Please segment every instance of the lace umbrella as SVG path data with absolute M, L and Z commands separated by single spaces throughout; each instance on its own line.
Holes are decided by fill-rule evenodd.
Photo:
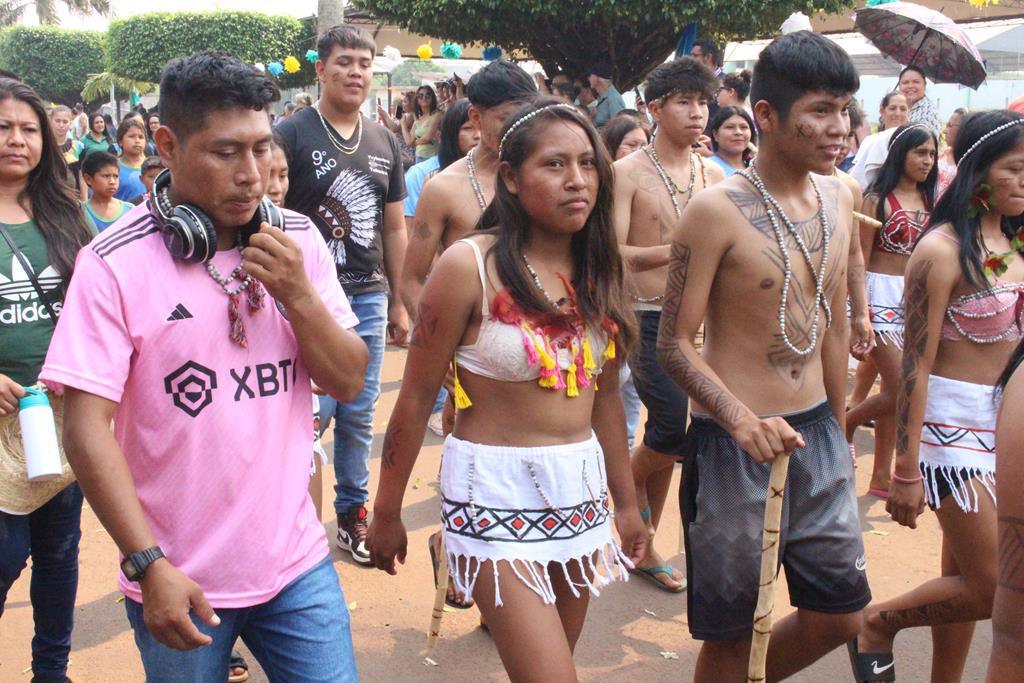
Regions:
M 855 28 L 869 40 L 881 53 L 905 66 L 914 66 L 922 70 L 928 78 L 937 83 L 958 83 L 976 89 L 986 79 L 986 70 L 980 52 L 960 26 L 939 12 L 910 2 L 873 3 L 856 11 Z

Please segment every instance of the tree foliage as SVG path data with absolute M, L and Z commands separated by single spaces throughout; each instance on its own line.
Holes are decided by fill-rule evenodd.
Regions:
M 499 0 L 359 0 L 353 3 L 372 12 L 377 18 L 416 32 L 461 43 L 478 42 L 498 45 L 507 50 L 525 50 L 549 71 L 562 70 L 579 77 L 596 61 L 610 61 L 618 88 L 627 89 L 639 83 L 647 72 L 670 55 L 684 26 L 697 20 L 701 36 L 748 39 L 772 35 L 792 12 L 837 11 L 853 5 L 851 0 L 562 0 L 518 0 L 512 3 Z
M 79 95 L 90 74 L 104 71 L 103 32 L 74 30 L 45 26 L 36 27 L 14 26 L 0 30 L 0 66 L 17 74 L 23 81 L 33 86 L 44 100 L 72 105 L 80 99 Z
M 27 9 L 34 6 L 37 17 L 41 25 L 58 25 L 60 21 L 57 10 L 58 4 L 53 0 L 0 0 L 0 26 L 13 25 L 22 19 Z M 74 15 L 83 16 L 94 14 L 106 15 L 110 11 L 110 0 L 60 0 L 62 4 Z
M 422 84 L 422 76 L 436 76 L 442 78 L 446 72 L 440 65 L 432 61 L 424 61 L 417 59 L 407 59 L 392 70 L 391 74 L 393 87 L 417 87 Z
M 164 66 L 169 60 L 204 50 L 224 50 L 249 63 L 278 61 L 293 53 L 305 40 L 303 24 L 293 17 L 265 15 L 247 12 L 183 12 L 178 13 L 149 13 L 114 21 L 109 26 L 108 53 L 110 71 L 126 78 L 143 81 L 159 82 Z M 313 72 L 312 65 L 304 61 L 304 49 L 295 56 L 303 62 L 303 71 Z

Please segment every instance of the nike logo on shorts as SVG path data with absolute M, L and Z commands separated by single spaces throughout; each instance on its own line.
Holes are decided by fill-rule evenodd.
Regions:
M 864 571 L 866 568 L 866 556 L 862 555 L 855 560 L 855 568 L 859 571 Z

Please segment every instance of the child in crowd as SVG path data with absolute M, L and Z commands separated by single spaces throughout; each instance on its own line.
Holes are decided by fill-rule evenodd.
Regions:
M 136 205 L 140 204 L 145 201 L 150 197 L 155 179 L 165 167 L 162 160 L 159 156 L 149 156 L 143 162 L 141 166 L 139 180 L 145 188 L 145 192 L 134 199 L 130 202 Z
M 118 163 L 119 175 L 119 185 L 115 197 L 126 202 L 133 202 L 147 192 L 147 188 L 141 181 L 141 168 L 145 155 L 147 139 L 145 125 L 142 119 L 136 115 L 123 120 L 119 126 L 116 134 L 117 142 L 120 148 L 120 158 Z
M 82 175 L 91 192 L 91 198 L 83 202 L 85 214 L 97 232 L 101 232 L 132 208 L 132 204 L 121 200 L 115 196 L 119 187 L 119 164 L 117 158 L 107 152 L 95 151 L 85 158 L 82 164 Z

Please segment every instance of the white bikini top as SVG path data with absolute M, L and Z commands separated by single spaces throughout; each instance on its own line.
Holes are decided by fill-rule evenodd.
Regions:
M 526 320 L 517 324 L 496 319 L 488 307 L 488 288 L 483 255 L 475 240 L 461 239 L 474 250 L 482 292 L 481 320 L 477 339 L 474 343 L 457 347 L 455 354 L 457 395 L 459 391 L 457 372 L 459 367 L 481 376 L 500 381 L 521 382 L 539 379 L 541 386 L 554 389 L 566 388 L 569 396 L 578 395 L 578 386 L 589 386 L 591 379 L 600 373 L 605 360 L 614 356 L 614 341 L 609 342 L 607 333 L 602 329 L 587 328 L 583 334 L 572 334 L 567 331 L 550 337 L 551 331 Z

